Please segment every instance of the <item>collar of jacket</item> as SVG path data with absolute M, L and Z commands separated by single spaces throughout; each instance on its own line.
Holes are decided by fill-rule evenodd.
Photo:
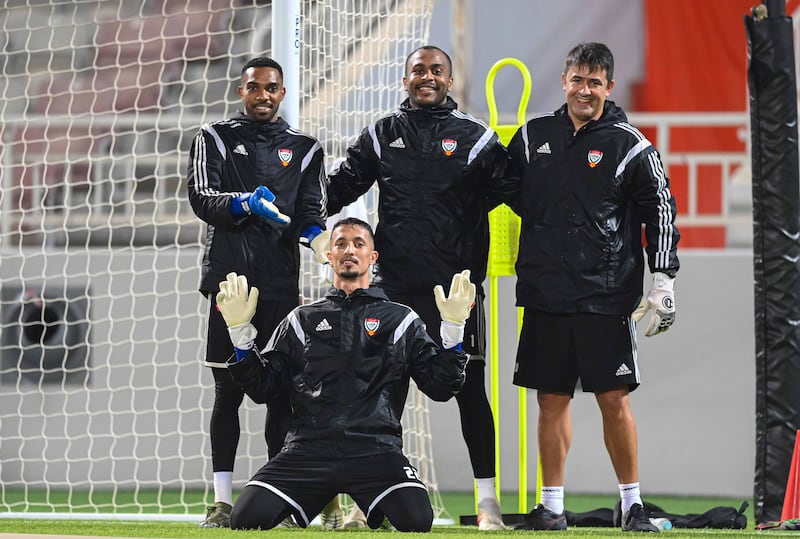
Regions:
M 580 129 L 580 132 L 621 122 L 627 122 L 627 117 L 623 109 L 610 100 L 605 100 L 603 113 L 598 120 L 591 120 Z M 569 117 L 566 102 L 555 113 L 556 116 L 561 116 L 568 125 L 570 129 L 573 129 L 572 121 Z
M 336 301 L 341 301 L 348 298 L 354 298 L 361 297 L 374 299 L 387 300 L 389 299 L 382 287 L 371 286 L 366 289 L 356 289 L 353 293 L 348 296 L 343 290 L 332 287 L 326 292 L 325 297 Z
M 451 112 L 457 109 L 457 104 L 451 97 L 447 96 L 445 101 L 442 105 L 417 109 L 411 107 L 409 98 L 407 98 L 402 102 L 399 108 L 403 112 L 410 115 L 416 115 L 416 117 L 431 117 L 437 119 L 443 119 L 450 115 Z
M 243 125 L 258 133 L 271 134 L 282 132 L 290 127 L 288 123 L 283 118 L 279 117 L 273 122 L 261 122 L 255 121 L 246 116 L 241 110 L 234 119 L 238 121 Z

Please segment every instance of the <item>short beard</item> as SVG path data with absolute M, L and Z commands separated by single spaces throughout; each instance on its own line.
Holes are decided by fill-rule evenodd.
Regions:
M 360 275 L 358 271 L 353 269 L 354 270 L 344 270 L 339 273 L 339 278 L 345 280 L 356 280 Z

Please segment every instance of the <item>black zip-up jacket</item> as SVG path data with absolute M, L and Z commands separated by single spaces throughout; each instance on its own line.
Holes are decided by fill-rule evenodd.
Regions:
M 680 236 L 675 224 L 676 207 L 658 151 L 637 129 L 628 123 L 625 112 L 608 100 L 601 118 L 590 122 L 576 132 L 565 105 L 553 113 L 532 119 L 518 130 L 509 145 L 512 161 L 522 172 L 521 193 L 513 194 L 507 201 L 522 218 L 517 274 L 517 305 L 541 311 L 559 313 L 585 312 L 620 315 L 631 314 L 642 297 L 644 262 L 641 225 L 645 226 L 646 252 L 650 270 L 675 275 L 679 268 L 677 246 Z
M 495 190 L 500 189 L 508 157 L 495 132 L 478 119 L 458 111 L 456 103 L 449 97 L 443 106 L 414 110 L 406 99 L 397 111 L 363 130 L 358 140 L 347 151 L 347 158 L 329 178 L 328 213 L 334 214 L 366 192 L 377 181 L 379 188 L 378 222 L 375 235 L 376 249 L 380 252 L 377 281 L 390 292 L 429 294 L 436 284 L 449 282 L 453 274 L 470 268 L 472 281 L 479 289 L 486 275 L 489 239 L 488 211 L 497 204 Z
M 423 393 L 437 401 L 446 401 L 461 389 L 465 380 L 466 355 L 456 350 L 440 350 L 429 337 L 421 320 L 409 307 L 389 301 L 383 290 L 378 287 L 357 290 L 348 297 L 342 290 L 331 288 L 323 299 L 294 309 L 281 323 L 262 352 L 253 351 L 239 363 L 233 358 L 228 363 L 229 372 L 250 398 L 257 403 L 267 402 L 284 388 L 289 387 L 292 410 L 291 426 L 282 451 L 296 451 L 323 457 L 364 456 L 402 449 L 401 418 L 411 378 Z
M 203 125 L 193 139 L 188 167 L 188 196 L 194 213 L 208 225 L 202 264 L 200 291 L 207 295 L 216 291 L 229 272 L 247 275 L 251 284 L 259 289 L 263 299 L 292 300 L 298 297 L 298 277 L 300 260 L 298 239 L 301 231 L 313 223 L 325 229 L 326 179 L 323 168 L 323 150 L 318 140 L 290 127 L 282 118 L 272 122 L 256 122 L 241 114 L 237 117 Z M 231 201 L 238 195 L 255 190 L 260 185 L 266 185 L 275 195 L 277 208 L 292 219 L 291 225 L 283 225 L 253 214 L 236 218 L 230 212 Z

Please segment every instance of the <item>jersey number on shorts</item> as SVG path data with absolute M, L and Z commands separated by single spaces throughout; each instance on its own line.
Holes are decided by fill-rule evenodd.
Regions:
M 419 477 L 417 472 L 414 468 L 410 466 L 403 467 L 403 468 L 407 476 L 411 479 L 421 480 Z

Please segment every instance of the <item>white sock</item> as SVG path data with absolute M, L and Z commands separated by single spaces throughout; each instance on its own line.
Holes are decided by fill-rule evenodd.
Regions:
M 560 514 L 564 512 L 564 487 L 563 486 L 541 486 L 540 497 L 542 505 L 553 513 Z
M 489 478 L 475 478 L 476 488 L 477 486 L 478 500 L 479 502 L 487 498 L 497 500 L 496 489 L 496 480 L 494 476 Z
M 643 504 L 640 493 L 640 485 L 637 481 L 636 483 L 624 484 L 619 484 L 619 489 L 621 501 L 621 507 L 623 515 L 628 512 L 630 508 L 633 504 L 637 503 L 643 506 Z
M 215 502 L 223 502 L 233 506 L 232 497 L 232 481 L 233 471 L 225 471 L 223 472 L 214 472 L 213 477 L 215 500 Z

